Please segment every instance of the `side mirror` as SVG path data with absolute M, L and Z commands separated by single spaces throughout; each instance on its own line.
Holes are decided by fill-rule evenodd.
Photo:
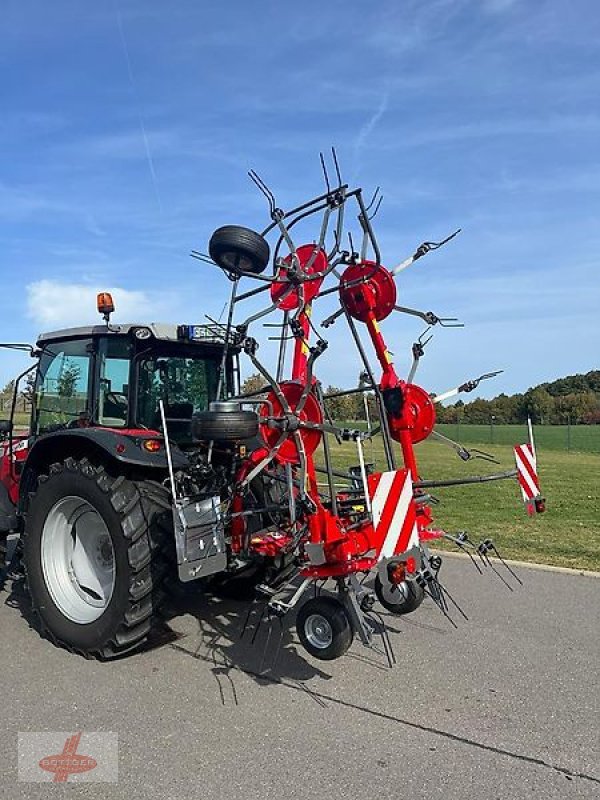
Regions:
M 0 420 L 0 436 L 4 437 L 8 435 L 12 432 L 13 426 L 12 422 L 9 420 Z

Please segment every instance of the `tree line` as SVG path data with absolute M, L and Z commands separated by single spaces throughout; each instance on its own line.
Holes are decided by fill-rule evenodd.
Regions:
M 600 424 L 600 370 L 594 370 L 587 373 L 564 377 L 551 382 L 542 383 L 523 392 L 511 395 L 501 394 L 489 400 L 478 398 L 466 403 L 461 398 L 455 404 L 436 407 L 438 423 L 488 424 L 492 421 L 497 424 L 523 424 L 529 416 L 535 424 Z M 378 412 L 374 399 L 370 393 L 336 396 L 340 389 L 334 386 L 328 386 L 325 391 L 327 409 L 334 420 L 366 420 L 367 411 L 373 421 L 377 420 Z M 246 380 L 242 388 L 243 393 L 255 392 L 264 387 L 264 379 L 258 375 L 254 375 Z

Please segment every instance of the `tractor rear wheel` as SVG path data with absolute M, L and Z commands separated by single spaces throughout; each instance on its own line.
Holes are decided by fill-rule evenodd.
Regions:
M 169 496 L 160 484 L 110 476 L 104 468 L 94 466 L 85 459 L 79 461 L 69 458 L 63 463 L 51 465 L 48 476 L 39 476 L 37 489 L 30 499 L 23 540 L 23 559 L 27 586 L 41 631 L 55 643 L 86 656 L 107 659 L 120 656 L 142 645 L 159 619 L 158 612 L 162 598 L 161 585 L 168 570 L 168 556 L 174 545 Z

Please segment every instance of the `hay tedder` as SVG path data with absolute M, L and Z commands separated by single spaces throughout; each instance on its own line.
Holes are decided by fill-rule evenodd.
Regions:
M 414 446 L 431 435 L 454 449 L 462 460 L 494 458 L 450 440 L 435 431 L 436 403 L 474 389 L 494 371 L 436 396 L 413 382 L 429 336 L 422 334 L 412 346 L 413 364 L 405 380 L 397 374 L 380 325 L 393 312 L 414 316 L 428 326 L 458 326 L 458 321 L 397 304 L 397 274 L 456 236 L 420 245 L 412 256 L 390 270 L 383 265 L 372 222 L 381 202 L 377 192 L 367 205 L 360 189 L 344 185 L 334 152 L 335 186 L 321 157 L 326 191 L 288 212 L 279 208 L 271 191 L 254 171 L 249 175 L 268 201 L 270 221 L 262 233 L 238 226 L 225 226 L 212 233 L 207 254 L 191 253 L 232 283 L 226 321 L 200 325 L 112 324 L 113 298 L 103 293 L 97 300 L 104 324 L 43 334 L 35 345 L 3 345 L 30 351 L 37 363 L 17 379 L 11 419 L 0 424 L 0 577 L 2 581 L 21 564 L 39 627 L 55 642 L 83 654 L 108 659 L 145 644 L 159 618 L 163 599 L 175 581 L 248 601 L 247 625 L 271 624 L 296 608 L 296 629 L 303 647 L 319 660 L 341 657 L 356 635 L 366 647 L 379 641 L 391 665 L 394 657 L 377 602 L 394 615 L 414 612 L 428 595 L 453 625 L 453 612 L 466 616 L 439 578 L 441 555 L 429 545 L 444 538 L 469 555 L 477 571 L 491 570 L 508 585 L 519 579 L 488 538 L 476 543 L 464 532 L 448 534 L 433 523 L 434 488 L 517 477 L 529 512 L 543 511 L 531 427 L 528 443 L 515 448 L 516 470 L 449 480 L 422 479 Z M 340 356 L 351 367 L 354 352 L 359 386 L 325 397 L 315 366 L 329 345 L 322 332 L 338 322 L 348 326 L 347 344 Z M 343 427 L 330 416 L 328 405 L 337 395 L 362 393 L 368 425 L 355 428 Z M 33 369 L 36 373 L 30 431 L 19 435 L 12 422 L 19 383 Z M 254 328 L 262 323 L 278 330 L 270 366 L 261 358 Z M 241 394 L 239 359 L 246 358 L 263 383 L 253 392 Z M 377 436 L 381 438 L 386 468 L 379 472 L 365 459 L 365 443 Z M 296 233 L 317 219 L 316 238 L 299 242 Z M 317 311 L 327 296 L 337 304 L 332 314 L 318 318 Z M 253 306 L 244 317 L 235 313 L 247 301 Z M 355 449 L 354 465 L 348 466 L 348 452 Z

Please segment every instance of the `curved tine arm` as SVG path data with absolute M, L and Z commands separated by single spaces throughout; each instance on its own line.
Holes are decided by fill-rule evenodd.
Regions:
M 471 476 L 453 479 L 433 480 L 422 480 L 413 483 L 413 487 L 417 489 L 439 488 L 443 487 L 481 483 L 498 480 L 511 479 L 517 477 L 517 469 L 512 469 L 504 472 L 481 476 Z
M 334 246 L 328 255 L 328 261 L 331 262 L 336 254 L 339 253 L 340 244 L 343 234 L 344 215 L 345 207 L 345 199 L 344 202 L 339 205 L 337 209 L 337 217 L 336 226 L 334 232 Z
M 288 231 L 300 221 L 315 213 L 328 207 L 328 203 L 322 203 L 320 206 L 300 214 L 290 222 L 287 226 Z M 284 240 L 283 234 L 280 234 L 275 247 L 274 256 L 274 261 L 276 261 L 279 251 Z M 275 222 L 268 230 L 267 232 L 275 226 Z M 265 231 L 261 235 L 266 236 Z
M 283 277 L 279 282 L 283 283 L 288 282 L 289 284 L 281 295 L 276 303 L 273 303 L 266 308 L 247 318 L 241 325 L 241 327 L 249 327 L 254 322 L 260 319 L 279 308 L 279 303 L 289 295 L 295 288 L 294 284 Z
M 435 430 L 431 432 L 432 437 L 454 449 L 462 460 L 466 461 L 478 458 L 497 464 L 501 464 L 493 455 L 474 448 L 470 450 Z
M 319 252 L 324 249 L 325 241 L 329 225 L 329 221 L 331 216 L 332 210 L 330 206 L 327 206 L 324 213 L 318 243 L 315 248 L 311 257 L 304 268 L 307 270 L 311 267 Z
M 277 382 L 270 374 L 254 355 L 250 353 L 249 356 L 253 365 L 267 381 L 280 403 L 285 414 L 291 414 L 292 412 L 286 398 Z
M 37 349 L 32 345 L 24 343 L 0 343 L 0 349 L 12 349 L 30 353 L 33 357 Z
M 467 393 L 473 391 L 479 384 L 482 380 L 486 380 L 495 377 L 503 372 L 505 370 L 496 370 L 482 375 L 475 379 L 467 381 L 457 387 L 439 395 L 435 395 L 432 400 L 437 403 L 463 392 Z
M 419 364 L 421 356 L 416 354 L 413 358 L 413 361 L 406 380 L 407 383 L 410 384 L 412 383 L 416 374 Z
M 293 437 L 297 452 L 298 453 L 300 474 L 298 479 L 300 484 L 299 491 L 302 500 L 307 494 L 307 463 L 306 454 L 303 441 L 299 431 L 294 431 Z
M 264 309 L 252 315 L 245 320 L 241 323 L 241 327 L 246 328 L 258 320 L 269 314 L 278 308 L 278 304 L 274 303 Z
M 277 227 L 279 228 L 280 234 L 286 242 L 290 250 L 290 253 L 295 254 L 296 250 L 296 247 L 290 235 L 289 230 L 284 221 L 283 218 L 278 218 L 276 221 Z
M 244 300 L 254 296 L 270 289 L 270 285 L 265 284 L 254 289 L 248 291 L 239 295 L 237 295 L 236 300 L 236 304 Z
M 254 478 L 267 467 L 275 457 L 281 447 L 287 439 L 287 432 L 283 431 L 276 443 L 267 454 L 251 471 L 242 481 L 239 485 L 240 490 L 241 489 L 248 485 Z
M 360 209 L 359 222 L 368 235 L 370 241 L 375 255 L 375 259 L 376 267 L 379 267 L 381 263 L 381 256 L 379 248 L 364 202 L 362 195 L 362 190 L 358 190 L 356 194 L 356 199 Z
M 267 399 L 252 399 L 244 395 L 236 397 L 230 399 L 233 401 L 237 401 L 243 404 L 250 405 L 259 406 L 263 405 L 267 407 L 268 413 L 268 417 L 274 418 L 274 409 L 272 403 Z
M 472 457 L 471 453 L 464 447 L 458 443 L 435 430 L 433 430 L 430 435 L 435 439 L 448 446 L 456 452 L 462 460 L 466 461 L 471 459 Z
M 325 193 L 294 208 L 282 214 L 281 218 L 286 219 L 297 215 L 298 219 L 303 218 L 319 210 L 320 209 L 315 207 L 321 204 L 321 208 L 328 204 L 332 194 L 342 191 L 345 193 L 348 188 L 346 184 L 335 189 L 331 192 Z M 266 237 L 277 225 L 277 221 L 273 220 L 264 230 L 261 235 Z M 295 224 L 298 220 L 294 219 L 288 228 Z M 349 195 L 353 194 L 354 192 L 349 193 Z
M 341 435 L 344 429 L 340 428 L 334 424 L 326 423 L 313 423 L 304 421 L 300 421 L 299 424 L 300 428 L 310 430 L 319 431 L 323 433 L 330 433 L 336 437 L 341 437 Z M 342 439 L 340 438 L 339 440 L 341 444 Z
M 418 317 L 431 326 L 437 324 L 440 320 L 440 318 L 432 312 L 425 312 L 407 307 L 401 306 L 394 306 L 394 310 L 406 314 Z
M 313 348 L 307 361 L 307 367 L 305 385 L 297 404 L 296 409 L 296 414 L 299 414 L 303 410 L 312 387 L 313 370 L 315 361 L 323 351 Z

